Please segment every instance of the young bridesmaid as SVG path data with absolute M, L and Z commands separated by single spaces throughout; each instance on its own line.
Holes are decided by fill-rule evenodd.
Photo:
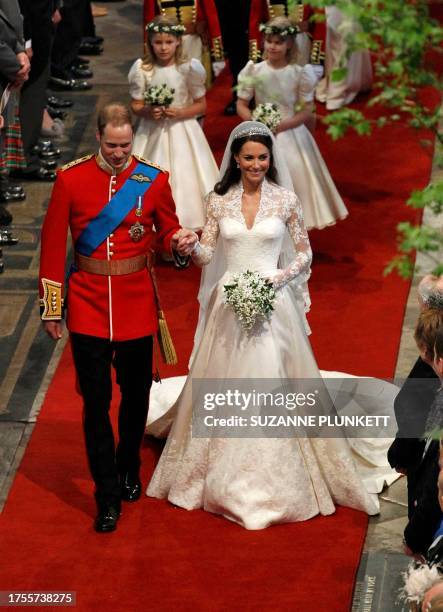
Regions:
M 254 96 L 256 105 L 267 103 L 276 103 L 282 119 L 275 129 L 276 143 L 285 158 L 293 183 L 293 187 L 302 204 L 306 228 L 320 229 L 346 217 L 348 212 L 343 201 L 336 188 L 320 152 L 308 128 L 313 128 L 315 117 L 313 113 L 314 90 L 318 80 L 313 67 L 308 64 L 302 67 L 292 62 L 296 52 L 295 29 L 289 20 L 283 17 L 278 17 L 268 22 L 264 28 L 264 61 L 254 64 L 251 60 L 240 73 L 239 80 L 237 111 L 243 120 L 250 120 L 252 115 L 248 104 Z
M 129 78 L 132 111 L 141 118 L 134 140 L 134 153 L 158 164 L 170 172 L 170 182 L 180 223 L 185 227 L 196 229 L 203 227 L 205 220 L 204 197 L 213 187 L 218 178 L 218 169 L 204 134 L 196 118 L 204 114 L 206 109 L 205 86 L 206 73 L 201 63 L 194 58 L 189 61 L 182 57 L 181 46 L 182 26 L 172 19 L 160 16 L 147 24 L 147 52 L 144 58 L 136 60 L 129 72 Z M 149 104 L 144 97 L 151 87 L 162 88 L 171 94 L 172 101 L 162 105 Z

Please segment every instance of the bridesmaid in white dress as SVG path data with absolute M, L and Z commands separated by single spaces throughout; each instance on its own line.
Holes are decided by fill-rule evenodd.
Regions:
M 210 148 L 196 117 L 203 115 L 206 109 L 205 92 L 206 73 L 201 63 L 196 59 L 184 61 L 181 55 L 181 34 L 173 20 L 160 16 L 147 26 L 147 55 L 142 59 L 137 59 L 131 68 L 128 76 L 133 110 L 141 119 L 134 140 L 133 152 L 164 167 L 170 174 L 171 187 L 180 223 L 185 227 L 196 229 L 202 228 L 205 221 L 203 198 L 212 188 L 218 176 L 218 169 Z M 146 105 L 144 95 L 150 86 L 160 86 L 165 84 L 174 91 L 172 105 L 165 107 Z
M 294 51 L 294 36 L 290 34 L 291 23 L 287 19 L 280 17 L 272 20 L 266 24 L 264 49 L 266 60 L 255 65 L 251 60 L 239 74 L 237 112 L 243 120 L 251 119 L 252 114 L 249 108 L 249 103 L 254 96 L 256 105 L 264 103 L 275 103 L 281 112 L 282 120 L 276 129 L 277 147 L 283 154 L 291 175 L 294 191 L 299 196 L 303 209 L 304 219 L 307 229 L 316 228 L 321 229 L 347 216 L 348 212 L 344 203 L 336 188 L 320 152 L 307 126 L 313 123 L 312 105 L 314 97 L 314 90 L 318 80 L 312 66 L 307 64 L 303 68 L 290 61 Z
M 332 80 L 332 73 L 335 69 L 340 68 L 347 49 L 346 37 L 351 32 L 358 32 L 359 24 L 344 19 L 343 13 L 335 6 L 325 7 L 327 29 L 326 44 L 325 75 L 318 85 L 316 91 L 316 100 L 326 104 L 327 110 L 336 110 L 352 102 L 359 92 L 371 90 L 373 75 L 370 55 L 368 50 L 357 51 L 351 54 L 346 63 L 347 73 L 345 79 L 338 81 Z
M 284 379 L 321 378 L 308 340 L 304 306 L 307 300 L 306 283 L 310 273 L 311 251 L 299 200 L 294 193 L 278 185 L 275 181 L 282 181 L 285 169 L 276 153 L 272 162 L 272 135 L 265 126 L 256 122 L 244 122 L 234 130 L 228 144 L 222 169 L 226 169 L 224 176 L 207 198 L 207 220 L 200 242 L 195 242 L 192 258 L 196 264 L 206 266 L 199 296 L 201 311 L 189 375 L 177 402 L 153 427 L 157 434 L 172 426 L 166 445 L 147 490 L 149 496 L 168 499 L 174 504 L 189 510 L 200 508 L 223 516 L 249 529 L 262 529 L 272 524 L 306 520 L 318 514 L 333 514 L 336 503 L 374 514 L 378 511 L 377 501 L 367 492 L 357 471 L 349 445 L 345 439 L 269 438 L 200 438 L 192 436 L 193 382 L 197 379 Z M 277 291 L 272 317 L 248 332 L 244 330 L 233 311 L 225 303 L 223 286 L 237 273 L 247 269 L 260 272 L 272 282 Z

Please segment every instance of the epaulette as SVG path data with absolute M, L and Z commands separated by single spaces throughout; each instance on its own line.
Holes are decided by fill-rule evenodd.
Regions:
M 70 168 L 86 161 L 94 157 L 94 154 L 89 154 L 82 157 L 72 161 L 64 165 L 60 168 L 60 171 L 64 171 L 69 169 Z
M 152 167 L 156 168 L 162 172 L 166 172 L 168 171 L 159 165 L 138 155 L 134 154 L 133 155 L 133 156 L 136 160 L 140 162 L 148 165 Z

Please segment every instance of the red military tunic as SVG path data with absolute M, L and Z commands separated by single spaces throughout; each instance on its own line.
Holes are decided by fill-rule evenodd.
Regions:
M 282 16 L 289 17 L 294 24 L 305 22 L 309 22 L 308 34 L 312 38 L 311 63 L 316 64 L 323 63 L 324 58 L 326 35 L 326 26 L 324 21 L 312 21 L 311 18 L 314 14 L 324 14 L 324 9 L 315 9 L 306 3 L 300 2 L 295 4 L 293 8 L 289 8 L 287 0 L 251 0 L 249 27 L 249 58 L 256 62 L 260 59 L 262 44 L 261 45 L 262 36 L 259 30 L 260 23 L 265 23 L 271 19 Z
M 214 61 L 222 61 L 224 58 L 220 26 L 217 11 L 215 5 L 214 0 L 144 0 L 144 27 L 157 15 L 161 14 L 178 20 L 178 22 L 187 28 L 187 33 L 191 34 L 199 30 L 200 25 L 206 26 L 209 34 L 211 51 Z
M 130 158 L 126 167 L 117 175 L 112 175 L 112 168 L 99 156 L 87 156 L 62 168 L 57 177 L 42 230 L 39 286 L 41 303 L 45 310 L 42 320 L 56 320 L 61 318 L 60 302 L 63 294 L 67 236 L 69 226 L 74 244 L 85 227 L 101 210 L 132 174 L 140 159 Z M 108 276 L 89 273 L 83 270 L 74 271 L 69 280 L 67 319 L 67 326 L 70 331 L 118 341 L 134 339 L 155 333 L 158 326 L 154 289 L 149 271 L 145 268 L 134 273 L 117 276 Z M 156 235 L 164 251 L 170 251 L 170 242 L 173 235 L 180 228 L 168 180 L 168 172 L 161 171 L 143 197 L 142 216 L 135 216 L 135 206 L 122 222 L 92 254 L 93 258 L 109 260 L 124 259 L 147 253 L 153 242 L 153 225 L 155 225 Z M 134 242 L 129 233 L 130 227 L 139 220 L 146 232 L 139 242 Z

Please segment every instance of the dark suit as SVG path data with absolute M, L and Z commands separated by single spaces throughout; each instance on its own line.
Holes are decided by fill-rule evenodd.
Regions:
M 23 86 L 20 99 L 20 119 L 22 130 L 23 145 L 26 158 L 28 171 L 36 170 L 40 164 L 37 156 L 33 152 L 33 148 L 37 143 L 41 130 L 44 109 L 46 104 L 46 90 L 49 78 L 49 64 L 53 35 L 52 15 L 54 8 L 53 0 L 19 0 L 24 18 L 24 27 L 26 39 L 32 39 L 33 56 L 31 60 L 31 68 L 29 80 Z
M 437 482 L 439 474 L 439 441 L 430 437 L 425 441 L 424 450 L 418 463 L 408 471 L 408 484 L 411 501 L 409 512 L 409 522 L 405 529 L 404 534 L 406 542 L 413 552 L 425 554 L 434 539 L 435 532 L 439 528 L 442 516 L 442 512 L 439 503 Z M 443 390 L 440 389 L 437 393 L 430 409 L 425 429 L 432 431 L 443 427 Z
M 90 32 L 91 28 L 87 26 L 89 17 L 92 19 L 90 4 L 89 0 L 65 0 L 61 10 L 62 16 L 62 20 L 58 26 L 55 37 L 51 60 L 52 68 L 52 76 L 59 78 L 65 78 L 64 73 L 69 67 L 78 54 L 82 37 L 86 35 L 85 31 Z
M 442 517 L 442 512 L 439 504 L 437 483 L 439 472 L 439 441 L 433 440 L 429 445 L 419 464 L 411 473 L 408 480 L 408 486 L 412 500 L 409 521 L 404 532 L 405 541 L 413 552 L 425 555 L 433 541 L 435 533 L 439 527 Z
M 222 34 L 223 46 L 228 57 L 230 69 L 233 77 L 233 87 L 237 86 L 237 78 L 240 71 L 246 64 L 248 60 L 249 45 L 248 36 L 248 32 L 250 5 L 250 0 L 237 0 L 237 3 L 230 0 L 215 0 Z M 237 96 L 234 91 L 234 96 L 235 100 Z
M 0 0 L 0 97 L 3 93 L 4 89 L 9 82 L 13 82 L 21 66 L 17 58 L 17 53 L 24 51 L 23 22 L 17 0 Z
M 427 418 L 440 382 L 433 369 L 419 357 L 413 367 L 396 398 L 394 404 L 395 414 L 398 426 L 398 431 L 395 439 L 388 451 L 388 460 L 392 468 L 407 469 L 408 493 L 408 511 L 410 516 L 415 498 L 414 486 L 415 478 L 414 473 L 421 461 L 425 444 L 423 438 Z

